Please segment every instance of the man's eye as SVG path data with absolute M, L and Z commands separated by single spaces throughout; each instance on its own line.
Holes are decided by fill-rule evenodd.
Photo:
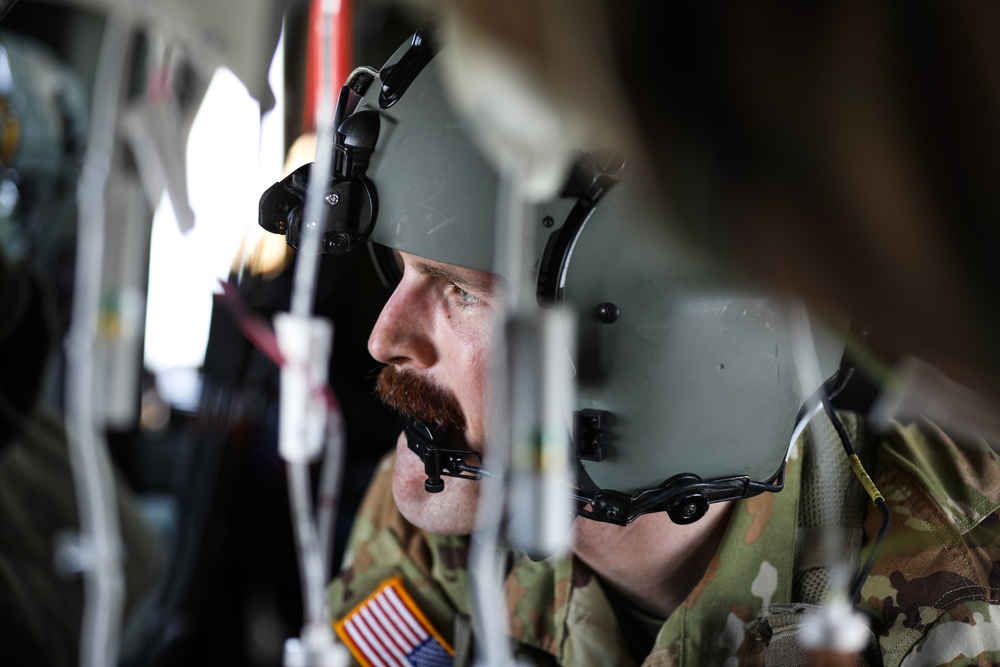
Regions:
M 481 303 L 481 299 L 456 285 L 452 285 L 454 289 L 463 303 L 465 304 L 472 305 Z

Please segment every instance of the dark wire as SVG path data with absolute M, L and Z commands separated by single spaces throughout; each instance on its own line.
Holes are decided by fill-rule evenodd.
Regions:
M 827 392 L 820 390 L 820 399 L 827 416 L 833 425 L 838 435 L 845 453 L 850 457 L 856 453 L 850 441 L 850 437 L 843 423 L 832 407 Z
M 851 590 L 849 599 L 853 602 L 859 598 L 862 585 L 869 575 L 874 564 L 874 562 L 891 526 L 891 513 L 886 503 L 883 498 L 879 498 L 874 501 L 882 516 L 882 523 L 872 550 L 864 566 L 859 572 Z
M 874 562 L 891 527 L 891 513 L 885 501 L 880 494 L 872 498 L 872 500 L 881 513 L 882 523 L 870 554 L 864 565 L 859 571 L 851 588 L 849 596 L 849 600 L 853 602 L 860 596 L 861 587 L 873 568 Z M 820 390 L 820 399 L 825 412 L 837 432 L 843 448 L 848 457 L 856 457 L 856 453 L 850 441 L 850 437 L 845 427 L 833 408 L 826 391 Z

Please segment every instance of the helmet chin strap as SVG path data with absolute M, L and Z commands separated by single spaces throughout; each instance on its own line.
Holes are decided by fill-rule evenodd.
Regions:
M 578 489 L 568 492 L 576 502 L 576 514 L 587 519 L 620 525 L 626 525 L 642 515 L 663 511 L 667 513 L 676 524 L 688 524 L 698 520 L 706 513 L 710 504 L 754 496 L 764 492 L 777 492 L 783 488 L 784 465 L 766 482 L 757 482 L 743 476 L 711 480 L 704 480 L 691 473 L 681 473 L 666 480 L 659 487 L 643 490 L 634 496 L 628 493 L 601 489 L 595 484 L 578 460 Z M 405 428 L 409 449 L 423 461 L 426 476 L 425 490 L 430 493 L 440 493 L 444 487 L 443 476 L 476 480 L 492 476 L 482 466 L 481 453 L 470 450 L 460 450 L 441 447 L 442 438 L 440 428 L 407 417 Z
M 710 504 L 755 496 L 763 492 L 777 492 L 783 488 L 784 476 L 784 465 L 766 482 L 757 482 L 744 475 L 710 480 L 705 480 L 692 473 L 680 473 L 669 478 L 657 487 L 640 491 L 637 495 L 611 490 L 599 489 L 580 464 L 578 470 L 580 492 L 572 494 L 577 503 L 577 514 L 588 519 L 621 525 L 625 525 L 646 514 L 661 512 L 666 512 L 674 523 L 683 525 L 692 523 L 704 516 Z

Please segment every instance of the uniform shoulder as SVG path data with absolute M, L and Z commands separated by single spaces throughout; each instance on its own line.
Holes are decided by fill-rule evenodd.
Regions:
M 984 441 L 958 443 L 928 421 L 894 425 L 880 433 L 877 469 L 874 479 L 892 514 L 892 526 L 884 541 L 878 545 L 877 557 L 863 587 L 859 607 L 871 615 L 885 666 L 894 667 L 916 658 L 919 664 L 938 664 L 937 658 L 948 655 L 957 644 L 945 642 L 949 632 L 958 639 L 967 626 L 984 626 L 995 621 L 1000 592 L 997 586 L 1000 560 L 1000 465 L 995 451 Z M 861 555 L 865 559 L 875 546 L 874 538 L 882 522 L 878 512 L 870 507 L 864 526 L 868 543 Z
M 880 444 L 879 467 L 895 466 L 917 482 L 949 518 L 952 524 L 962 533 L 968 532 L 1000 509 L 1000 458 L 988 442 L 980 438 L 957 442 L 929 420 L 922 420 L 907 424 L 892 423 L 888 431 L 884 433 Z

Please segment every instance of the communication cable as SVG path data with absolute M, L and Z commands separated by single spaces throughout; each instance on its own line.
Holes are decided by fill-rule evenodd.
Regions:
M 113 14 L 108 19 L 102 39 L 97 65 L 89 141 L 77 191 L 79 214 L 73 308 L 71 322 L 66 341 L 67 369 L 67 436 L 80 516 L 80 564 L 84 579 L 84 606 L 81 630 L 80 654 L 82 667 L 112 667 L 117 664 L 124 596 L 121 536 L 117 510 L 115 484 L 105 441 L 96 420 L 95 398 L 100 395 L 95 382 L 95 357 L 101 313 L 102 260 L 106 219 L 105 194 L 113 157 L 131 31 L 128 22 Z
M 828 567 L 829 583 L 826 599 L 820 612 L 809 617 L 803 625 L 803 640 L 814 659 L 823 659 L 829 665 L 854 664 L 853 660 L 864 648 L 870 633 L 867 620 L 853 608 L 853 599 L 849 593 L 849 576 L 847 563 L 837 559 L 836 555 L 843 552 L 841 531 L 832 523 L 823 523 L 821 538 L 824 544 L 824 553 L 829 555 Z M 820 387 L 819 391 L 806 398 L 807 413 L 816 414 L 823 409 L 831 420 L 845 448 L 850 448 L 848 435 L 843 425 L 830 406 L 825 390 L 808 311 L 800 300 L 791 305 L 791 322 L 793 329 L 793 356 L 801 387 Z M 810 419 L 808 427 L 816 444 L 824 441 L 815 419 Z M 816 474 L 830 474 L 820 466 Z
M 316 400 L 320 364 L 327 364 L 333 325 L 312 315 L 319 269 L 320 232 L 318 224 L 326 192 L 326 179 L 331 170 L 333 135 L 335 128 L 332 73 L 333 51 L 332 26 L 342 7 L 339 0 L 323 0 L 320 11 L 321 29 L 320 85 L 316 95 L 317 152 L 308 185 L 301 244 L 297 253 L 290 311 L 284 318 L 288 322 L 287 333 L 283 333 L 280 319 L 275 320 L 282 352 L 299 351 L 304 357 L 290 361 L 293 368 L 285 367 L 282 372 L 282 429 L 298 430 L 308 422 L 328 420 L 330 404 Z M 321 540 L 312 506 L 308 461 L 317 454 L 303 450 L 294 458 L 289 458 L 287 449 L 282 446 L 282 455 L 286 458 L 292 511 L 303 589 L 305 620 L 301 638 L 287 640 L 284 658 L 286 667 L 307 667 L 339 664 L 346 661 L 346 649 L 334 644 L 332 630 L 325 621 L 323 596 L 329 565 L 324 559 L 328 559 L 329 537 Z M 335 522 L 334 502 L 339 496 L 339 462 L 342 457 L 342 438 L 328 437 L 325 442 L 327 460 L 336 459 L 324 473 L 322 500 L 324 521 Z M 330 329 L 324 343 L 318 343 L 317 329 Z M 294 377 L 301 386 L 293 398 L 290 386 Z M 290 401 L 305 400 L 303 405 L 288 405 Z M 324 432 L 332 434 L 333 425 L 328 425 Z M 295 413 L 295 423 L 289 423 L 289 417 Z M 301 443 L 301 447 L 310 448 L 313 443 Z M 322 380 L 326 381 L 324 366 Z

